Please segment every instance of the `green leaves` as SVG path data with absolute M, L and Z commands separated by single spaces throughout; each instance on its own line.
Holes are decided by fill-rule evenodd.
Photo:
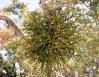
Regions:
M 24 30 L 26 34 L 26 37 L 24 38 L 30 38 L 27 40 L 25 40 L 27 46 L 26 51 L 27 53 L 28 51 L 28 57 L 38 62 L 42 65 L 43 65 L 43 67 L 50 65 L 53 69 L 55 65 L 59 65 L 63 64 L 68 61 L 70 57 L 74 56 L 74 52 L 76 52 L 75 49 L 75 44 L 79 41 L 80 35 L 78 34 L 77 27 L 73 22 L 72 20 L 65 20 L 65 17 L 68 15 L 63 11 L 60 11 L 60 12 L 54 12 L 56 13 L 50 16 L 44 16 L 39 13 L 33 12 L 30 13 L 27 18 L 25 23 L 24 24 Z M 62 12 L 63 13 L 59 13 L 61 12 Z M 65 22 L 67 23 L 64 23 Z

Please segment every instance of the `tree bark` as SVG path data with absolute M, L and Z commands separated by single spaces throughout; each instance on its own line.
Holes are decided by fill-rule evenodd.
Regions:
M 0 15 L 0 20 L 3 20 L 7 22 L 9 28 L 10 25 L 12 27 L 14 31 L 17 36 L 23 36 L 23 35 L 21 31 L 18 27 L 16 23 L 7 16 L 3 15 Z

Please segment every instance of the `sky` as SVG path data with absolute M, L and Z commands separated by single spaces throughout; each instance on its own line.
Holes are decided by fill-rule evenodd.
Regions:
M 32 11 L 39 7 L 39 0 L 19 0 L 20 2 L 24 2 L 27 6 L 30 11 Z M 7 7 L 9 4 L 10 6 L 11 1 L 9 0 L 0 0 L 0 10 L 2 10 L 2 8 Z

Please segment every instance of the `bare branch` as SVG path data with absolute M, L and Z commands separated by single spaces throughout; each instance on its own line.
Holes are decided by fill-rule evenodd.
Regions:
M 0 15 L 0 20 L 3 20 L 7 22 L 8 26 L 11 26 L 12 27 L 14 31 L 17 36 L 23 36 L 23 35 L 21 31 L 18 27 L 16 23 L 7 16 L 3 15 Z

